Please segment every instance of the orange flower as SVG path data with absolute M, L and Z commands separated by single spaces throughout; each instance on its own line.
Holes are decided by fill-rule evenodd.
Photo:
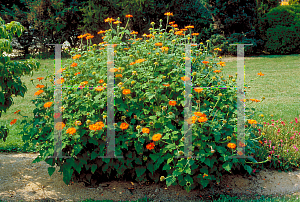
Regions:
M 88 36 L 87 35 L 86 40 L 94 38 L 94 36 Z
M 186 28 L 194 28 L 194 26 L 192 25 L 188 26 L 184 27 Z
M 36 78 L 40 81 L 45 78 L 43 77 L 38 77 L 40 78 Z
M 235 149 L 236 148 L 236 144 L 234 143 L 228 143 L 227 146 L 228 147 L 232 149 Z
M 89 129 L 91 130 L 98 131 L 96 130 L 100 130 L 103 128 L 101 126 L 94 124 L 90 125 L 89 124 Z
M 176 105 L 176 101 L 169 101 L 169 105 L 174 106 Z
M 133 16 L 129 14 L 124 17 L 128 18 L 133 17 Z
M 143 128 L 142 131 L 144 133 L 148 133 L 149 135 L 150 129 L 148 128 Z
M 108 71 L 112 72 L 117 72 L 118 70 L 118 68 L 113 68 Z
M 241 151 L 236 152 L 238 153 L 238 155 L 242 156 L 243 154 L 243 152 Z
M 100 92 L 101 91 L 105 90 L 104 89 L 104 87 L 96 87 L 95 90 Z
M 175 23 L 175 21 L 174 21 L 168 23 L 171 25 Z
M 104 126 L 104 123 L 102 122 L 96 122 L 95 125 L 100 127 L 101 130 Z
M 77 59 L 81 57 L 80 53 L 79 55 L 76 55 L 71 58 L 73 59 Z
M 53 102 L 48 102 L 44 104 L 44 107 L 47 108 L 51 107 L 52 103 Z
M 257 74 L 260 76 L 264 76 L 264 74 L 262 74 L 261 72 Z
M 76 63 L 73 63 L 72 62 L 71 67 L 75 67 L 79 64 Z
M 56 119 L 60 117 L 60 113 L 55 113 L 54 115 L 54 119 Z
M 200 34 L 198 33 L 193 33 L 190 35 L 194 36 L 198 36 Z
M 199 112 L 194 112 L 195 115 L 201 117 L 205 117 L 207 116 L 203 113 Z
M 10 125 L 12 125 L 16 123 L 17 119 L 13 119 L 10 123 Z
M 111 24 L 112 21 L 116 21 L 112 18 L 109 18 L 105 19 L 105 22 L 110 22 Z
M 134 62 L 136 63 L 140 63 L 146 61 L 145 59 L 139 59 Z
M 220 73 L 222 71 L 220 70 L 216 70 L 212 72 L 216 73 Z
M 138 32 L 133 31 L 129 34 L 134 34 L 132 35 L 136 34 L 137 36 Z
M 210 62 L 208 61 L 202 61 L 203 64 L 208 64 Z
M 99 83 L 103 83 L 105 81 L 102 79 L 97 82 Z
M 253 120 L 248 120 L 248 123 L 251 124 L 257 124 L 257 121 Z
M 208 120 L 207 118 L 203 116 L 203 117 L 198 118 L 198 121 L 201 122 L 199 123 L 204 122 Z
M 136 62 L 131 62 L 130 65 L 134 65 L 135 63 Z
M 79 72 L 74 74 L 75 76 L 81 73 Z
M 171 16 L 173 16 L 173 13 L 167 12 L 168 13 L 164 13 L 164 15 Z
M 202 92 L 203 90 L 203 88 L 197 87 L 193 89 L 195 90 L 194 91 L 198 93 Z
M 241 147 L 245 147 L 246 145 L 240 141 L 239 142 L 239 146 Z
M 71 134 L 72 136 L 75 132 L 76 134 L 76 129 L 74 128 L 68 128 L 66 132 L 67 133 Z
M 160 41 L 159 43 L 155 43 L 155 46 L 162 46 L 162 43 Z
M 119 21 L 115 21 L 117 22 L 114 22 L 114 24 L 118 24 L 123 23 Z
M 125 94 L 123 95 L 130 94 L 131 93 L 130 89 L 123 89 L 122 93 Z
M 98 32 L 97 33 L 97 34 L 101 34 L 106 32 L 101 30 Z
M 120 128 L 123 130 L 128 128 L 129 126 L 129 124 L 125 123 L 121 123 Z
M 76 127 L 78 125 L 82 125 L 81 121 L 76 121 L 75 123 Z
M 45 91 L 41 90 L 38 90 L 34 95 L 34 96 L 39 95 Z
M 204 173 L 203 178 L 209 175 L 205 174 Z
M 161 139 L 162 135 L 160 134 L 157 134 L 153 135 L 152 139 L 153 141 L 157 141 Z
M 169 48 L 167 47 L 163 47 L 161 48 L 162 52 L 168 52 Z
M 191 117 L 187 120 L 188 124 L 194 124 L 196 122 L 197 118 L 196 116 L 193 116 Z
M 65 126 L 66 125 L 62 122 L 57 122 L 55 126 L 55 129 L 58 130 L 62 130 Z
M 36 87 L 37 88 L 44 88 L 46 86 L 38 84 Z
M 172 24 L 174 25 L 170 25 L 175 28 L 179 26 L 176 24 Z
M 14 114 L 16 114 L 22 110 L 16 110 L 18 111 L 14 112 Z
M 190 80 L 190 78 L 186 76 L 182 77 L 181 76 L 181 80 L 186 81 Z
M 171 85 L 169 84 L 162 84 L 167 87 Z
M 154 149 L 155 144 L 152 142 L 147 145 L 146 146 L 147 149 L 150 150 Z
M 264 144 L 263 143 L 260 139 L 259 142 L 260 144 Z

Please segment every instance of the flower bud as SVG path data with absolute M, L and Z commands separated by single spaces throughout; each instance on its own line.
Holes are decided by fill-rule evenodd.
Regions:
M 264 132 L 260 134 L 262 134 L 264 137 L 265 133 Z
M 137 119 L 137 115 L 134 115 L 134 119 Z
M 112 124 L 116 127 L 117 125 L 117 123 Z
M 234 82 L 237 80 L 233 79 L 231 80 Z
M 97 72 L 92 72 L 92 75 L 95 75 L 96 73 Z
M 141 123 L 142 125 L 144 122 L 144 120 L 142 120 Z
M 142 127 L 139 125 L 135 128 L 138 130 Z
M 132 86 L 135 82 L 136 81 L 131 81 Z
M 166 106 L 163 106 L 162 109 L 163 110 L 165 111 L 167 108 Z
M 154 62 L 155 65 L 158 65 L 158 62 Z
M 126 119 L 126 116 L 122 116 L 121 119 L 122 120 Z
M 197 101 L 195 102 L 199 104 L 200 102 L 200 100 L 195 100 Z
M 229 136 L 227 136 L 227 140 L 231 140 L 231 137 Z
M 198 73 L 195 72 L 193 72 L 192 75 L 194 76 Z
M 219 93 L 218 96 L 222 96 L 222 93 Z
M 178 155 L 181 155 L 185 153 L 182 151 L 177 152 L 180 154 Z
M 183 137 L 182 136 L 181 141 L 184 141 L 186 139 Z
M 103 115 L 103 119 L 106 119 L 107 115 Z
M 147 159 L 146 155 L 145 157 L 144 155 L 143 160 L 146 161 Z
M 211 153 L 215 153 L 215 149 L 214 151 L 212 148 Z
M 148 124 L 153 125 L 154 123 L 152 121 Z
M 166 178 L 163 176 L 162 176 L 160 177 L 160 181 L 162 181 Z
M 172 115 L 173 113 L 174 112 L 169 112 L 169 115 Z
M 161 77 L 164 79 L 167 77 L 165 76 Z
M 225 120 L 223 120 L 223 124 L 226 124 L 228 122 Z

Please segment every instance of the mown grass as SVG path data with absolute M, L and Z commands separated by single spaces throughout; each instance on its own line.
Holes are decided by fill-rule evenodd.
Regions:
M 260 123 L 267 122 L 271 122 L 271 119 L 278 120 L 280 118 L 289 122 L 300 116 L 299 101 L 300 92 L 296 88 L 300 84 L 298 68 L 300 61 L 299 54 L 285 56 L 269 55 L 256 56 L 245 60 L 245 83 L 252 87 L 248 91 L 247 89 L 246 99 L 255 99 L 262 100 L 262 96 L 266 98 L 262 103 L 253 103 L 247 102 L 245 103 L 246 107 L 253 107 L 261 113 L 255 115 L 253 119 Z M 34 73 L 33 77 L 29 76 L 25 76 L 21 78 L 22 82 L 27 86 L 28 90 L 24 98 L 20 97 L 13 97 L 14 101 L 14 105 L 5 113 L 3 113 L 0 121 L 0 125 L 5 125 L 9 127 L 10 132 L 6 142 L 0 141 L 0 151 L 5 152 L 17 151 L 22 152 L 26 152 L 35 151 L 34 146 L 27 148 L 23 148 L 22 137 L 18 135 L 19 131 L 23 129 L 23 128 L 20 124 L 24 118 L 13 113 L 16 111 L 21 110 L 21 115 L 30 117 L 34 116 L 32 111 L 35 106 L 31 101 L 34 97 L 33 94 L 38 90 L 35 86 L 39 83 L 46 84 L 50 84 L 49 81 L 42 80 L 42 82 L 38 82 L 37 77 L 45 77 L 47 72 L 54 72 L 54 59 L 39 59 L 41 66 L 40 70 Z M 269 198 L 260 197 L 260 199 L 239 200 L 235 197 L 223 196 L 218 199 L 213 201 L 299 201 L 298 196 L 273 198 L 275 197 Z M 226 62 L 226 66 L 222 68 L 225 75 L 234 75 L 237 71 L 237 66 L 236 57 L 230 62 Z M 18 119 L 17 123 L 10 127 L 10 122 L 14 119 Z M 260 72 L 266 75 L 261 77 L 256 74 Z M 62 65 L 64 65 L 67 59 L 62 59 Z M 32 77 L 34 80 L 34 85 L 30 82 Z M 264 114 L 264 118 L 257 116 L 260 114 Z M 141 201 L 150 201 L 146 198 Z M 95 201 L 93 200 L 84 200 L 87 201 Z

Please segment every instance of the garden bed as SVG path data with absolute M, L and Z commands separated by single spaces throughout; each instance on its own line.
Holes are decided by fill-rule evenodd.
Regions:
M 77 201 L 89 199 L 102 200 L 112 200 L 116 201 L 123 200 L 134 201 L 146 197 L 155 201 L 198 201 L 202 198 L 208 199 L 219 194 L 242 197 L 242 199 L 253 197 L 256 195 L 300 195 L 300 189 L 299 185 L 300 177 L 300 169 L 292 172 L 280 172 L 272 170 L 262 171 L 255 176 L 245 177 L 241 175 L 226 175 L 223 180 L 219 185 L 215 185 L 213 191 L 210 187 L 203 190 L 196 189 L 188 193 L 180 186 L 173 186 L 167 187 L 164 181 L 157 184 L 140 184 L 136 182 L 126 181 L 113 181 L 101 184 L 99 188 L 85 187 L 83 183 L 67 185 L 63 182 L 63 176 L 59 173 L 57 168 L 53 175 L 50 177 L 47 170 L 49 166 L 44 161 L 35 164 L 31 164 L 32 160 L 37 157 L 38 153 L 0 153 L 0 200 L 17 201 L 23 200 L 28 201 L 38 200 L 45 201 Z

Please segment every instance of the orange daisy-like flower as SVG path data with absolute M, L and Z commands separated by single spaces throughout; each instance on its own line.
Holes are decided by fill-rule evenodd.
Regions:
M 44 88 L 46 86 L 38 84 L 36 87 L 37 88 Z
M 121 123 L 120 128 L 123 130 L 128 128 L 129 126 L 129 124 L 125 123 Z
M 43 77 L 38 77 L 40 78 L 36 78 L 40 81 L 45 78 Z
M 94 36 L 90 35 L 92 36 L 88 36 L 87 35 L 86 40 L 94 38 Z
M 55 113 L 54 115 L 54 119 L 55 119 L 59 118 L 61 114 L 59 113 Z
M 135 33 L 137 36 L 138 32 L 132 31 L 130 34 L 134 35 Z
M 198 33 L 193 33 L 190 35 L 194 36 L 198 36 L 200 34 Z
M 149 135 L 150 129 L 148 128 L 143 128 L 142 131 L 144 133 L 148 133 Z
M 161 139 L 162 135 L 160 134 L 154 134 L 152 138 L 153 141 L 159 141 Z
M 97 82 L 99 83 L 103 83 L 105 81 L 102 79 Z
M 74 128 L 68 128 L 66 132 L 67 133 L 71 134 L 72 136 L 75 132 L 76 134 L 76 129 Z
M 152 142 L 147 145 L 146 146 L 147 149 L 150 150 L 154 149 L 155 144 Z
M 175 23 L 175 21 L 174 21 L 168 23 L 171 25 Z
M 173 16 L 173 13 L 167 12 L 168 13 L 164 13 L 164 15 L 171 16 Z
M 240 141 L 239 142 L 239 146 L 241 147 L 245 147 L 246 145 Z
M 156 43 L 155 42 L 155 46 L 160 46 L 164 45 L 160 42 Z
M 178 35 L 184 35 L 183 32 L 184 31 L 177 31 L 173 34 Z
M 236 148 L 236 144 L 234 143 L 228 143 L 227 146 L 228 147 L 232 149 L 235 149 Z
M 97 32 L 97 34 L 101 34 L 107 32 L 105 31 L 99 30 L 101 31 Z
M 216 70 L 212 72 L 216 73 L 220 73 L 222 71 L 220 70 Z
M 71 67 L 75 67 L 79 64 L 76 63 L 73 63 L 72 62 Z
M 196 122 L 197 118 L 196 116 L 193 116 L 191 117 L 187 120 L 188 124 L 194 124 Z
M 76 38 L 79 38 L 80 39 L 84 37 L 85 36 L 81 35 Z
M 22 110 L 16 110 L 18 111 L 14 112 L 14 114 L 16 114 Z
M 134 65 L 135 63 L 136 62 L 131 62 L 130 65 Z
M 203 64 L 208 64 L 210 62 L 208 61 L 202 61 Z
M 194 28 L 194 26 L 192 25 L 188 26 L 184 27 L 186 28 Z
M 236 152 L 238 153 L 238 155 L 242 156 L 243 154 L 243 152 L 241 151 Z
M 62 122 L 57 122 L 55 126 L 55 129 L 58 130 L 62 130 L 65 126 L 66 125 Z
M 105 126 L 103 122 L 97 122 L 94 124 L 100 127 L 101 130 L 104 126 Z
M 95 90 L 99 92 L 104 90 L 104 87 L 96 87 Z
M 201 117 L 205 117 L 207 116 L 203 113 L 199 112 L 194 112 L 195 115 Z
M 162 52 L 166 52 L 170 49 L 167 47 L 163 47 L 161 48 Z
M 123 95 L 130 94 L 131 93 L 130 89 L 123 89 L 122 93 L 125 94 Z
M 204 173 L 203 178 L 204 178 L 209 175 L 205 174 Z
M 111 24 L 112 21 L 116 21 L 112 18 L 109 18 L 105 19 L 105 22 L 110 22 Z
M 128 18 L 133 17 L 133 16 L 129 14 L 124 17 Z
M 170 25 L 175 28 L 178 27 L 178 26 L 179 25 L 175 24 Z
M 248 120 L 248 123 L 251 124 L 257 124 L 257 121 L 253 120 Z
M 185 29 L 181 29 L 181 31 L 187 31 L 189 29 L 183 28 Z
M 225 62 L 219 62 L 221 63 L 216 63 L 222 66 L 225 66 Z
M 163 84 L 164 86 L 169 87 L 171 85 L 169 84 Z
M 10 123 L 10 125 L 12 125 L 16 123 L 17 119 L 13 119 Z
M 81 57 L 80 53 L 79 55 L 76 55 L 71 58 L 73 59 L 77 59 Z
M 79 72 L 74 74 L 75 76 L 81 73 Z
M 113 24 L 118 24 L 123 23 L 119 21 L 115 21 L 117 22 L 113 22 Z
M 264 76 L 264 74 L 262 74 L 261 72 L 257 74 L 260 76 Z
M 264 144 L 263 143 L 260 139 L 259 142 L 260 144 Z
M 112 72 L 117 72 L 118 70 L 118 68 L 113 68 L 108 71 Z
M 198 118 L 198 120 L 201 124 L 201 122 L 206 122 L 208 119 L 207 118 L 203 116 L 203 117 Z
M 181 80 L 186 81 L 190 80 L 190 78 L 186 76 L 182 77 L 181 76 Z
M 51 107 L 51 106 L 53 102 L 48 102 L 44 104 L 44 107 L 47 108 Z
M 41 90 L 38 90 L 34 95 L 34 96 L 39 95 L 45 91 Z
M 174 106 L 176 105 L 176 101 L 169 101 L 169 105 Z
M 203 88 L 197 87 L 193 89 L 195 90 L 194 91 L 198 93 L 202 92 L 203 90 Z
M 75 125 L 77 126 L 78 125 L 82 125 L 81 121 L 75 121 Z
M 134 62 L 136 63 L 140 63 L 146 61 L 145 59 L 139 59 Z
M 89 125 L 89 129 L 94 131 L 101 130 L 101 126 L 100 126 L 93 124 L 91 125 Z

